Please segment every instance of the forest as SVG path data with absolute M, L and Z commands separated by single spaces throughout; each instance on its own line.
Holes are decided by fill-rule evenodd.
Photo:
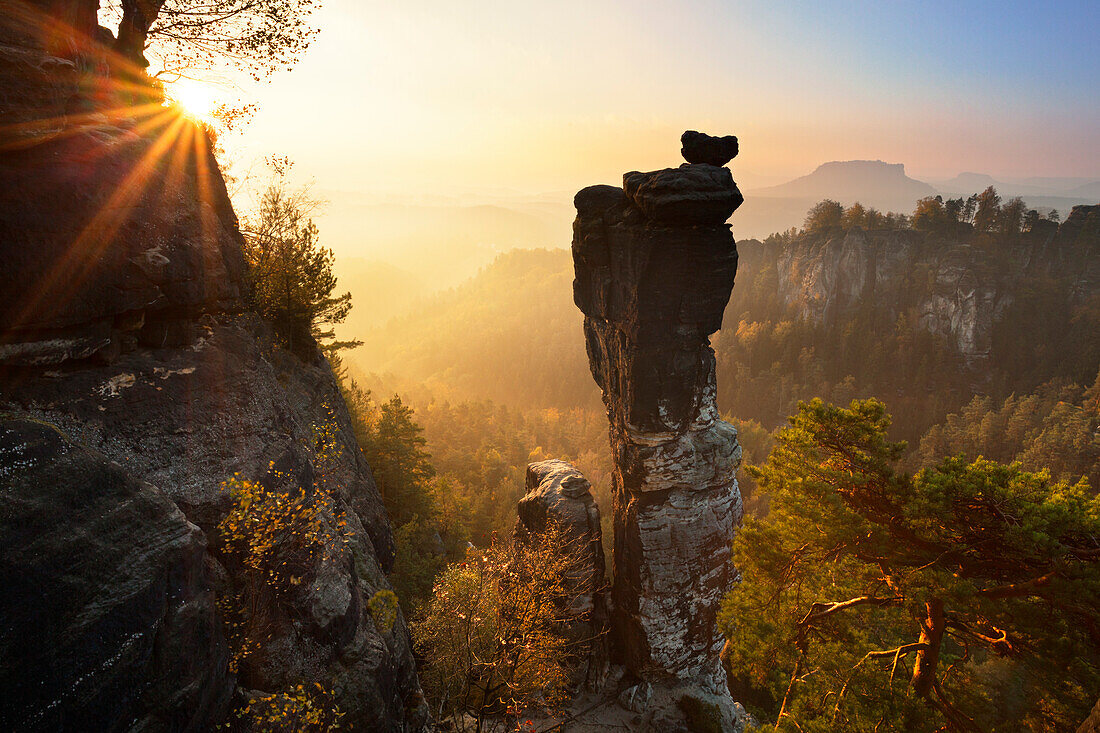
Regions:
M 864 579 L 837 548 L 853 539 L 797 538 L 809 528 L 833 522 L 841 535 L 869 520 L 858 505 L 826 517 L 805 513 L 826 495 L 799 496 L 816 449 L 805 436 L 829 422 L 848 421 L 851 439 L 884 485 L 895 487 L 913 507 L 894 506 L 893 514 L 943 512 L 944 532 L 988 532 L 1008 543 L 998 526 L 952 530 L 969 498 L 942 498 L 945 484 L 988 497 L 983 485 L 997 486 L 1005 502 L 1034 501 L 1063 518 L 1001 518 L 1034 533 L 995 553 L 1049 552 L 1022 562 L 1048 568 L 1064 549 L 1040 550 L 1035 537 L 1061 533 L 1085 543 L 1078 576 L 1044 603 L 1096 594 L 1094 563 L 1100 459 L 1100 297 L 1074 294 L 1073 273 L 1098 245 L 1095 212 L 1036 279 L 1016 276 L 1021 251 L 1049 251 L 1057 224 L 986 192 L 961 203 L 922 199 L 911 217 L 823 202 L 809 212 L 803 229 L 739 244 L 741 261 L 723 330 L 712 339 L 718 363 L 718 406 L 739 431 L 745 455 L 740 481 L 748 518 L 735 546 L 744 581 L 727 601 L 723 627 L 730 639 L 729 670 L 735 695 L 761 721 L 798 720 L 798 729 L 873 729 L 887 721 L 905 720 L 906 729 L 998 729 L 1011 719 L 1035 730 L 1067 728 L 1088 706 L 1096 679 L 1095 634 L 1071 641 L 1067 629 L 1096 622 L 1089 612 L 1055 632 L 1004 626 L 1036 612 L 1034 603 L 981 611 L 969 581 L 942 589 L 972 615 L 945 644 L 942 656 L 956 687 L 934 690 L 932 713 L 908 697 L 897 666 L 925 648 L 905 635 L 921 622 L 906 615 L 910 603 L 895 571 L 873 563 Z M 433 582 L 467 555 L 467 547 L 491 548 L 511 534 L 527 463 L 553 456 L 574 462 L 586 474 L 600 505 L 610 506 L 610 470 L 605 417 L 589 375 L 580 332 L 580 317 L 570 300 L 571 267 L 566 251 L 531 250 L 506 252 L 474 278 L 365 337 L 364 353 L 339 362 L 360 438 L 399 532 L 399 558 L 392 578 L 404 608 L 429 617 Z M 921 268 L 891 283 L 890 308 L 864 292 L 846 304 L 841 316 L 814 319 L 795 297 L 784 303 L 780 281 L 790 263 L 854 235 L 884 248 L 906 248 Z M 989 327 L 989 353 L 967 358 L 948 335 L 928 328 L 922 309 L 936 290 L 936 255 L 949 247 L 965 247 L 966 265 L 1004 288 L 1005 304 Z M 853 617 L 799 626 L 810 593 L 858 596 L 877 581 L 890 590 L 889 600 L 858 602 L 884 609 L 873 636 L 858 635 Z M 1061 654 L 1081 665 L 1056 682 L 1037 648 L 1054 643 L 1050 633 L 1060 634 Z M 884 657 L 889 647 L 893 656 L 889 702 L 876 693 L 880 663 L 860 665 L 860 655 Z M 829 676 L 792 699 L 790 681 L 830 658 Z M 905 583 L 942 583 L 927 566 Z M 370 358 L 400 373 L 367 373 L 362 365 Z M 991 640 L 1001 632 L 1022 640 L 1012 649 Z M 920 546 L 922 561 L 899 557 L 901 565 L 926 565 L 931 548 Z M 1006 700 L 1023 694 L 1043 700 L 1040 708 Z M 738 623 L 736 619 L 774 617 L 786 624 Z M 803 588 L 776 610 L 784 588 Z M 996 572 L 997 582 L 1012 584 L 1013 572 Z M 945 534 L 942 547 L 970 541 Z M 803 640 L 787 650 L 781 646 L 790 635 Z M 792 463 L 796 435 L 804 456 Z M 854 579 L 841 587 L 837 578 L 849 571 Z M 1026 503 L 1004 512 L 1032 511 Z

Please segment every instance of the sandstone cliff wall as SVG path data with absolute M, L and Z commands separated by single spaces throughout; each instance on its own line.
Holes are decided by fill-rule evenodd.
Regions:
M 830 234 L 806 235 L 771 252 L 760 252 L 760 263 L 775 266 L 780 300 L 809 321 L 831 323 L 841 321 L 856 308 L 867 307 L 896 314 L 907 307 L 917 307 L 924 329 L 948 339 L 971 364 L 990 357 L 994 326 L 1013 302 L 1015 294 L 1048 277 L 1062 282 L 1078 304 L 1100 288 L 1100 236 L 1096 230 L 1100 217 L 1100 207 L 1077 206 L 1060 227 L 1046 222 L 1015 240 L 984 247 L 914 231 L 862 230 L 838 231 Z
M 208 141 L 198 126 L 158 106 L 102 107 L 88 90 L 113 83 L 87 39 L 49 48 L 38 34 L 0 27 L 0 99 L 25 101 L 7 108 L 0 156 L 0 573 L 5 589 L 0 605 L 0 686 L 0 728 L 25 730 L 210 730 L 250 693 L 276 693 L 293 684 L 319 683 L 333 689 L 347 727 L 381 731 L 418 730 L 426 718 L 405 621 L 400 612 L 392 628 L 377 627 L 366 605 L 377 592 L 390 589 L 385 576 L 394 560 L 393 538 L 379 493 L 354 437 L 332 370 L 316 350 L 304 360 L 278 347 L 265 324 L 246 310 L 241 234 Z M 271 609 L 267 638 L 235 674 L 229 669 L 225 621 L 215 602 L 241 581 L 232 565 L 215 552 L 217 527 L 232 503 L 223 482 L 236 474 L 286 492 L 311 491 L 317 472 L 314 427 L 329 426 L 339 455 L 325 475 L 336 504 L 326 523 L 343 516 L 351 533 L 348 547 L 307 567 L 294 591 Z M 41 6 L 57 13 L 85 4 L 57 2 Z

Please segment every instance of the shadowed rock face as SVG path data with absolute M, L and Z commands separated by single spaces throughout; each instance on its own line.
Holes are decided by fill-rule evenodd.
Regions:
M 1036 282 L 1059 281 L 1074 306 L 1085 303 L 1100 282 L 1100 206 L 1076 206 L 1061 225 L 1041 220 L 1032 230 L 992 248 L 918 231 L 838 229 L 826 233 L 805 235 L 793 241 L 767 248 L 766 266 L 774 267 L 779 302 L 794 309 L 802 320 L 831 325 L 846 320 L 859 308 L 872 308 L 895 319 L 905 312 L 916 311 L 920 328 L 947 339 L 969 365 L 978 366 L 993 356 L 995 335 L 1010 306 Z
M 1099 699 L 1090 714 L 1082 723 L 1079 727 L 1076 733 L 1100 733 L 1100 701 Z
M 718 657 L 723 642 L 714 622 L 718 604 L 731 583 L 730 544 L 743 509 L 734 473 L 742 456 L 735 429 L 720 420 L 715 403 L 715 362 L 708 336 L 719 329 L 734 281 L 738 254 L 726 219 L 742 200 L 727 170 L 708 165 L 685 165 L 677 169 L 625 175 L 623 192 L 609 186 L 594 186 L 577 193 L 573 245 L 575 302 L 585 315 L 584 331 L 591 370 L 602 391 L 609 418 L 614 470 L 615 583 L 613 589 L 612 631 L 617 651 L 630 671 L 643 678 L 679 680 L 720 692 L 725 684 Z
M 79 90 L 111 88 L 110 72 L 83 60 L 80 85 L 75 62 L 52 53 L 90 48 L 92 41 L 61 29 L 50 43 L 10 25 L 6 7 L 0 14 L 0 216 L 0 413 L 19 421 L 0 437 L 0 651 L 0 729 L 58 730 L 58 719 L 71 730 L 213 730 L 241 703 L 233 690 L 272 694 L 293 685 L 318 683 L 333 691 L 347 727 L 375 731 L 419 731 L 427 720 L 404 616 L 380 630 L 367 608 L 371 597 L 391 588 L 385 576 L 395 560 L 392 533 L 377 486 L 360 450 L 336 380 L 319 350 L 296 356 L 276 346 L 269 327 L 247 309 L 241 233 L 208 141 L 192 123 L 159 108 L 143 125 L 137 112 L 105 112 Z M 330 428 L 338 454 L 324 472 L 336 515 L 347 521 L 348 546 L 313 562 L 272 608 L 265 641 L 243 661 L 236 677 L 228 672 L 227 631 L 212 598 L 229 599 L 248 580 L 241 567 L 217 552 L 218 526 L 233 502 L 223 482 L 235 474 L 282 492 L 312 491 L 317 473 L 314 426 Z M 87 2 L 39 2 L 51 12 L 84 17 Z
M 694 131 L 686 131 L 681 138 L 682 147 L 681 152 L 684 158 L 690 163 L 703 163 L 715 166 L 725 166 L 739 153 L 738 139 L 734 136 L 725 136 L 717 137 Z
M 132 730 L 199 730 L 227 704 L 231 686 L 226 669 L 227 647 L 218 631 L 211 576 L 204 564 L 205 538 L 166 495 L 154 486 L 137 480 L 101 455 L 81 447 L 50 426 L 29 420 L 0 421 L 0 583 L 4 589 L 3 622 L 0 626 L 0 679 L 6 703 L 0 706 L 0 727 L 6 730 L 118 730 L 118 721 L 128 721 Z

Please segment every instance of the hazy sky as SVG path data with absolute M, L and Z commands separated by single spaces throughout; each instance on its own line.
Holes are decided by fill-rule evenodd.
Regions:
M 1100 2 L 945 2 L 733 1 L 644 2 L 477 0 L 473 2 L 328 0 L 316 17 L 322 33 L 298 67 L 246 92 L 261 108 L 243 141 L 234 142 L 242 159 L 274 153 L 295 158 L 298 170 L 327 188 L 447 193 L 493 188 L 529 191 L 574 190 L 590 183 L 619 181 L 622 171 L 678 164 L 679 133 L 688 128 L 740 136 L 742 154 L 731 166 L 742 187 L 773 184 L 807 172 L 823 161 L 866 158 L 905 163 L 911 176 L 935 178 L 972 170 L 1000 176 L 1100 176 L 1100 53 L 1097 48 Z

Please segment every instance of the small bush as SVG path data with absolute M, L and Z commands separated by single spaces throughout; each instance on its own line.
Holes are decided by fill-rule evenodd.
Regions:
M 687 718 L 688 729 L 694 733 L 722 733 L 721 711 L 718 705 L 686 694 L 678 700 L 678 706 Z
M 323 425 L 312 427 L 309 449 L 312 454 L 317 477 L 313 486 L 282 491 L 275 487 L 290 483 L 290 477 L 271 469 L 265 482 L 247 480 L 236 475 L 220 484 L 232 500 L 231 509 L 219 525 L 219 550 L 236 577 L 234 586 L 218 596 L 217 604 L 226 623 L 230 652 L 230 671 L 239 673 L 241 663 L 268 639 L 279 613 L 280 602 L 292 593 L 318 565 L 335 560 L 345 552 L 349 539 L 348 522 L 332 494 L 332 469 L 341 452 L 331 408 L 325 405 L 330 415 Z
M 383 589 L 375 593 L 368 602 L 368 609 L 376 626 L 380 632 L 386 633 L 391 630 L 396 622 L 399 605 L 396 594 L 392 591 Z

